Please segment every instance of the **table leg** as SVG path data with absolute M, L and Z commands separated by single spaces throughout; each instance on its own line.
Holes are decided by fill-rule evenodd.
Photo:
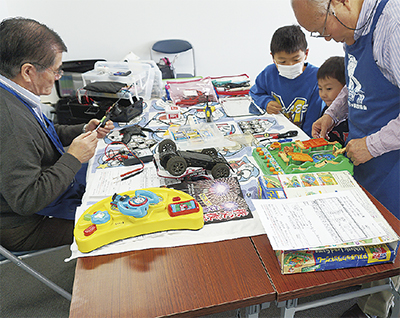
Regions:
M 245 318 L 258 318 L 259 314 L 262 309 L 268 308 L 270 307 L 270 303 L 268 301 L 267 303 L 263 303 L 258 305 L 249 306 L 245 308 Z
M 298 299 L 297 298 L 295 299 L 291 299 L 284 302 L 280 302 L 278 303 L 278 307 L 281 307 L 281 318 L 293 318 L 296 311 L 298 303 Z
M 366 288 L 361 289 L 357 291 L 341 294 L 334 296 L 329 297 L 314 301 L 298 304 L 298 299 L 293 299 L 278 303 L 278 307 L 281 307 L 281 318 L 293 318 L 296 311 L 301 311 L 313 308 L 318 307 L 337 302 L 354 298 L 356 298 L 374 293 L 380 292 L 384 290 L 393 290 L 393 288 L 388 282 L 387 284 Z M 393 309 L 397 313 L 399 309 L 399 302 L 396 303 L 397 307 Z M 393 315 L 391 317 L 399 317 L 399 315 Z M 398 298 L 400 296 L 397 291 L 396 293 Z M 394 299 L 396 300 L 396 294 Z
M 390 277 L 390 281 L 389 281 L 391 288 L 392 293 L 394 297 L 394 304 L 391 310 L 391 318 L 393 318 L 400 317 L 400 286 L 398 290 L 396 288 L 391 278 Z

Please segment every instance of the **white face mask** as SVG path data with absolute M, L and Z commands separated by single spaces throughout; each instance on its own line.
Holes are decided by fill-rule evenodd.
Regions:
M 302 61 L 298 63 L 293 65 L 284 65 L 276 64 L 279 74 L 280 75 L 284 77 L 289 79 L 293 79 L 297 77 L 302 74 L 303 71 L 304 61 Z

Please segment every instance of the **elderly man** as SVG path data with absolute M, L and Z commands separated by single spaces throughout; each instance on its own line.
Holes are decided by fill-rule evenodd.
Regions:
M 313 137 L 320 136 L 325 137 L 335 124 L 348 115 L 349 127 L 349 141 L 346 147 L 348 156 L 355 164 L 354 177 L 398 218 L 400 218 L 400 149 L 400 57 L 398 53 L 400 48 L 400 1 L 376 0 L 292 0 L 292 6 L 298 22 L 314 36 L 345 43 L 346 80 L 348 91 L 348 102 L 332 104 L 324 116 L 313 124 Z M 386 316 L 390 304 L 382 299 L 369 307 L 364 307 L 364 311 L 372 315 Z
M 95 130 L 100 121 L 94 118 L 86 125 L 65 126 L 55 125 L 43 114 L 39 95 L 49 95 L 56 80 L 62 76 L 62 55 L 67 49 L 59 35 L 44 25 L 30 19 L 18 18 L 2 20 L 0 27 L 0 122 L 1 135 L 0 152 L 0 239 L 3 246 L 14 251 L 39 249 L 72 243 L 75 209 L 81 202 L 81 198 L 85 188 L 85 171 L 80 167 L 94 155 L 98 137 L 102 138 L 114 127 L 111 121 L 104 127 Z M 64 146 L 69 146 L 68 151 L 64 151 Z
M 341 109 L 332 104 L 328 113 L 318 120 L 313 126 L 313 136 L 320 135 L 324 136 L 334 125 L 339 120 L 348 114 L 349 120 L 349 142 L 347 146 L 347 154 L 356 166 L 354 171 L 355 179 L 370 192 L 398 218 L 400 218 L 400 174 L 399 170 L 400 146 L 400 57 L 398 53 L 400 48 L 400 1 L 374 0 L 292 0 L 292 4 L 296 17 L 301 25 L 311 32 L 315 36 L 322 37 L 328 40 L 333 39 L 338 42 L 344 42 L 346 67 L 346 79 L 348 91 L 348 103 Z

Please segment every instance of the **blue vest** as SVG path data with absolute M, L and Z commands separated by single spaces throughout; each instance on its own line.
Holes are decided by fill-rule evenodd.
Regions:
M 84 164 L 76 175 L 73 181 L 65 191 L 45 208 L 38 212 L 39 215 L 50 216 L 65 219 L 74 220 L 75 216 L 76 208 L 81 205 L 81 200 L 86 188 L 86 178 L 87 164 Z M 28 103 L 15 92 L 0 82 L 0 87 L 11 93 L 15 96 L 29 109 L 53 144 L 60 153 L 61 156 L 64 152 L 64 148 L 55 130 L 54 124 L 43 114 L 45 123 L 41 120 Z
M 373 54 L 373 33 L 380 15 L 388 0 L 382 0 L 377 9 L 369 33 L 361 37 L 351 46 L 346 45 L 345 59 L 346 67 L 346 80 L 349 93 L 348 101 L 349 111 L 349 140 L 365 137 L 378 131 L 391 120 L 397 118 L 400 112 L 400 89 L 385 78 L 375 62 Z M 396 150 L 384 154 L 354 167 L 354 178 L 373 195 L 391 212 L 400 220 L 400 172 L 399 168 L 400 156 L 400 150 Z

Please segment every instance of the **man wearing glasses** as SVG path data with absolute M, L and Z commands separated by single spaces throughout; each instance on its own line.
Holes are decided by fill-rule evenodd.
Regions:
M 313 126 L 313 137 L 325 137 L 336 123 L 348 116 L 349 128 L 349 141 L 346 147 L 347 155 L 354 163 L 354 177 L 362 185 L 399 219 L 400 217 L 400 63 L 400 0 L 291 0 L 293 9 L 298 22 L 314 36 L 344 43 L 346 68 L 346 83 L 348 90 L 348 102 L 341 105 L 333 103 L 325 114 Z M 370 305 L 362 304 L 364 311 L 371 315 L 386 317 L 390 306 L 390 297 L 384 297 Z
M 63 126 L 54 124 L 43 114 L 39 96 L 50 94 L 56 80 L 60 79 L 63 74 L 62 68 L 62 55 L 67 49 L 59 35 L 44 25 L 30 19 L 14 18 L 3 20 L 0 24 L 0 126 L 1 132 L 0 155 L 0 242 L 4 247 L 14 251 L 42 249 L 72 243 L 75 211 L 76 206 L 80 205 L 82 195 L 85 189 L 85 170 L 80 168 L 94 155 L 98 138 L 104 137 L 113 127 L 112 121 L 108 122 L 105 127 L 95 130 L 100 121 L 94 118 L 86 125 Z M 64 145 L 69 147 L 66 152 Z

